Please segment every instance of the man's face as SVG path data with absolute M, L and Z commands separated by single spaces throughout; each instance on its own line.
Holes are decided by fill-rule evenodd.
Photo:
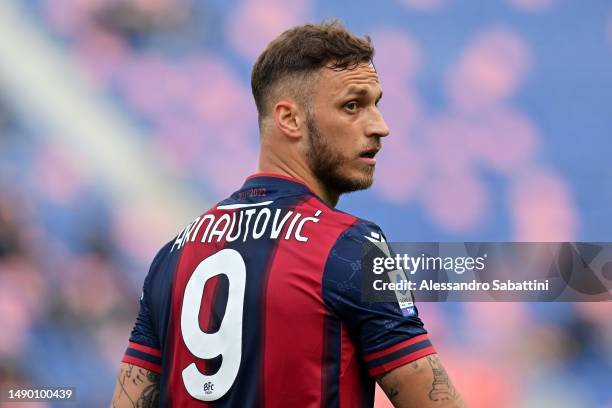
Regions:
M 379 100 L 382 95 L 377 73 L 372 65 L 363 63 L 353 69 L 341 70 L 323 68 L 312 94 L 312 100 L 308 112 L 307 123 L 309 134 L 309 146 L 308 157 L 311 170 L 326 187 L 338 193 L 343 193 L 368 188 L 372 184 L 376 161 L 374 157 L 381 147 L 381 137 L 389 135 L 389 130 L 377 106 Z

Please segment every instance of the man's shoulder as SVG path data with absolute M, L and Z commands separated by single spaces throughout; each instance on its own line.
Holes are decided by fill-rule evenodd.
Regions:
M 359 236 L 361 240 L 366 240 L 370 242 L 385 242 L 386 239 L 382 230 L 380 226 L 374 222 L 366 219 L 358 218 L 358 222 L 356 223 L 354 228 L 351 232 Z
M 178 260 L 179 255 L 178 251 L 173 251 L 173 246 L 175 242 L 175 237 L 169 241 L 158 250 L 150 265 L 148 273 L 145 279 L 145 286 L 150 287 L 157 287 L 160 281 L 165 282 L 161 285 L 164 286 L 175 266 Z
M 160 265 L 165 263 L 172 254 L 172 248 L 176 238 L 172 238 L 172 239 L 164 244 L 158 251 L 154 257 L 150 268 L 152 272 L 159 269 Z
M 365 252 L 376 243 L 386 242 L 386 239 L 381 229 L 376 223 L 362 218 L 354 217 L 354 222 L 340 234 L 328 254 L 325 266 L 323 280 L 323 285 L 328 289 L 333 287 L 332 293 L 335 289 L 344 288 L 340 290 L 346 295 L 352 294 L 357 297 L 361 286 L 362 266 L 362 262 Z
M 332 261 L 336 259 L 357 261 L 361 259 L 362 253 L 365 246 L 369 243 L 373 243 L 386 242 L 386 238 L 380 226 L 374 222 L 363 218 L 358 217 L 336 209 L 331 209 L 332 211 L 330 218 L 334 219 L 331 222 L 339 223 L 341 231 L 337 237 L 329 252 L 328 261 Z
M 345 229 L 342 235 L 340 236 L 339 241 L 350 241 L 362 244 L 368 242 L 386 242 L 386 238 L 380 226 L 372 221 L 345 213 L 344 214 L 350 215 L 353 219 L 353 221 L 349 227 Z
M 378 237 L 382 236 L 382 229 L 374 222 L 357 216 L 330 206 L 328 205 L 319 198 L 315 196 L 312 196 L 302 202 L 302 206 L 313 206 L 322 211 L 322 214 L 326 215 L 327 220 L 343 228 L 346 235 L 352 235 L 356 234 L 367 235 L 373 237 L 377 236 Z

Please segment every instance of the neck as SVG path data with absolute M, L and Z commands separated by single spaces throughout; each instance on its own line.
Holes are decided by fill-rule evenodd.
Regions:
M 287 162 L 280 160 L 270 160 L 260 155 L 259 165 L 257 171 L 263 173 L 269 173 L 287 176 L 303 181 L 312 191 L 331 207 L 335 207 L 339 199 L 340 194 L 327 188 L 310 170 L 308 166 L 298 161 L 293 161 L 290 166 Z

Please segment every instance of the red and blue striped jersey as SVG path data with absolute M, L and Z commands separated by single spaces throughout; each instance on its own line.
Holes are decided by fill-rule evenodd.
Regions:
M 435 352 L 417 312 L 405 317 L 397 302 L 366 302 L 361 295 L 361 264 L 362 250 L 369 237 L 383 237 L 382 231 L 374 224 L 329 207 L 300 181 L 279 175 L 259 174 L 247 179 L 242 188 L 193 221 L 155 257 L 144 283 L 139 312 L 123 361 L 161 374 L 161 401 L 163 406 L 188 407 L 373 407 L 374 377 L 417 359 Z

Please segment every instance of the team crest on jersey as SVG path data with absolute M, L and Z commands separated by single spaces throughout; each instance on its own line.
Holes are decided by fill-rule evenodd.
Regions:
M 205 393 L 206 394 L 212 394 L 212 393 L 214 390 L 214 385 L 211 381 L 207 382 L 203 385 L 203 390 Z

